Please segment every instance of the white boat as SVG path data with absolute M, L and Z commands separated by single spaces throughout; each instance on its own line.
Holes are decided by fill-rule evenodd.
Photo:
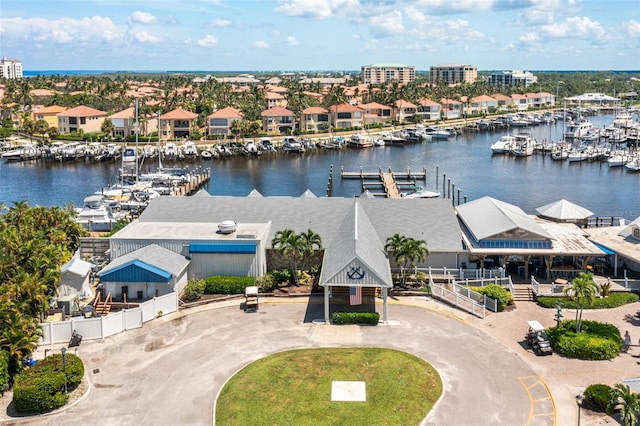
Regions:
M 84 207 L 78 211 L 75 221 L 89 231 L 102 232 L 106 232 L 111 230 L 117 219 L 114 215 L 111 207 L 107 205 L 105 198 L 101 195 L 93 195 L 85 198 L 84 203 Z
M 130 148 L 125 148 L 125 149 L 122 154 L 122 162 L 124 163 L 128 163 L 135 162 L 137 159 L 137 153 L 135 149 L 136 148 L 132 148 L 128 147 Z
M 594 129 L 594 125 L 590 122 L 586 120 L 580 120 L 576 122 L 572 121 L 568 123 L 564 134 L 564 139 L 574 140 L 581 139 L 588 135 Z
M 195 142 L 191 141 L 186 141 L 182 147 L 182 154 L 187 158 L 194 158 L 198 156 L 198 150 L 196 145 Z
M 157 149 L 154 145 L 148 144 L 142 148 L 143 155 L 145 159 L 155 158 L 158 154 Z
M 261 152 L 253 141 L 249 141 L 245 144 L 244 148 L 247 154 L 257 156 L 261 154 Z
M 424 190 L 422 187 L 417 187 L 414 192 L 406 193 L 401 193 L 401 198 L 411 199 L 412 198 L 437 198 L 441 196 L 440 192 Z
M 635 157 L 635 158 L 628 162 L 624 165 L 625 169 L 630 172 L 636 172 L 640 171 L 640 157 Z
M 569 151 L 568 157 L 568 161 L 571 162 L 579 162 L 587 160 L 589 157 L 589 152 L 591 148 L 589 147 L 585 147 L 581 146 L 573 149 Z
M 502 154 L 510 152 L 515 145 L 516 138 L 511 135 L 503 135 L 499 140 L 492 144 L 490 148 L 493 154 Z
M 520 133 L 515 136 L 514 144 L 511 153 L 516 156 L 521 157 L 531 156 L 534 152 L 535 144 L 535 140 L 531 138 L 528 134 L 524 133 Z
M 431 136 L 432 140 L 448 140 L 449 137 L 455 136 L 455 132 L 453 132 L 450 130 L 441 129 L 436 127 L 426 127 L 425 130 L 426 134 Z
M 204 160 L 211 160 L 213 157 L 212 151 L 211 151 L 208 149 L 203 149 L 200 153 L 201 158 Z
M 353 134 L 347 142 L 348 146 L 356 148 L 365 148 L 372 147 L 373 143 L 371 139 L 368 135 L 357 133 L 359 134 Z
M 2 158 L 8 161 L 17 161 L 28 160 L 36 158 L 38 153 L 38 150 L 36 146 L 31 144 L 23 144 L 3 153 Z
M 569 151 L 561 148 L 562 149 L 556 149 L 556 150 L 552 152 L 551 156 L 552 160 L 560 161 L 567 160 L 569 155 Z
M 301 143 L 294 138 L 292 137 L 285 137 L 283 141 L 283 145 L 282 145 L 284 150 L 290 152 L 304 152 L 304 148 Z
M 628 162 L 632 160 L 633 158 L 628 152 L 624 151 L 620 152 L 621 151 L 614 151 L 607 160 L 608 167 L 619 167 L 624 165 Z
M 173 159 L 177 158 L 179 154 L 177 146 L 174 142 L 167 142 L 163 150 L 163 157 L 166 158 Z

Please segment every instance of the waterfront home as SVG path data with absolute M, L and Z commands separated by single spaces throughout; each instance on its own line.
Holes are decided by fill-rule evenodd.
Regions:
M 271 134 L 291 134 L 295 128 L 295 113 L 292 111 L 280 106 L 276 106 L 261 112 L 262 122 L 262 130 Z
M 401 99 L 395 101 L 394 106 L 394 118 L 400 122 L 404 122 L 412 118 L 416 113 L 418 107 L 414 104 L 406 100 Z
M 491 95 L 491 97 L 497 101 L 497 111 L 507 111 L 513 107 L 513 99 L 510 97 L 500 93 L 496 93 Z
M 418 105 L 417 114 L 424 120 L 439 120 L 441 117 L 442 109 L 442 105 L 436 102 L 426 98 L 425 98 L 418 101 Z
M 227 107 L 222 109 L 221 109 L 214 112 L 207 117 L 208 129 L 208 135 L 228 135 L 232 134 L 231 129 L 232 123 L 235 121 L 241 121 L 245 115 L 239 110 L 232 107 Z
M 462 117 L 462 104 L 460 101 L 451 99 L 443 98 L 440 103 L 441 104 L 444 118 L 449 119 L 456 119 Z
M 114 136 L 120 136 L 124 138 L 135 135 L 136 129 L 136 121 L 138 121 L 139 133 L 141 135 L 147 135 L 151 132 L 157 131 L 158 120 L 155 114 L 145 117 L 138 117 L 136 120 L 136 114 L 134 106 L 115 113 L 107 117 L 113 124 L 114 128 L 113 132 Z
M 43 120 L 47 123 L 49 127 L 53 127 L 58 128 L 58 118 L 57 114 L 65 111 L 69 108 L 62 106 L 52 105 L 50 106 L 37 108 L 32 111 L 32 117 L 33 121 Z
M 517 94 L 512 94 L 510 98 L 514 101 L 512 103 L 516 111 L 526 111 L 528 108 L 528 101 L 526 96 L 525 95 Z
M 107 112 L 102 111 L 82 105 L 74 108 L 68 109 L 57 114 L 58 122 L 57 126 L 60 133 L 65 134 L 65 133 L 80 132 L 86 133 L 99 132 L 104 121 L 107 115 Z
M 308 107 L 301 111 L 300 120 L 300 128 L 304 131 L 325 132 L 329 130 L 330 124 L 328 110 L 321 107 Z
M 481 95 L 476 97 L 471 98 L 468 108 L 466 112 L 469 114 L 488 114 L 496 111 L 498 106 L 498 101 L 490 96 L 485 95 Z
M 160 116 L 160 134 L 162 139 L 188 138 L 192 132 L 196 130 L 196 126 L 195 121 L 198 116 L 198 114 L 179 108 L 173 110 Z
M 541 92 L 539 93 L 529 93 L 525 94 L 527 101 L 528 108 L 539 108 L 548 107 L 553 105 L 555 101 L 555 96 L 545 92 Z
M 276 92 L 266 92 L 265 99 L 266 97 L 266 107 L 267 109 L 275 107 L 279 107 L 286 108 L 287 106 L 287 101 L 284 95 Z
M 359 107 L 344 103 L 346 104 L 333 105 L 329 107 L 329 110 L 331 122 L 334 128 L 339 129 L 344 128 L 363 127 L 364 121 L 364 111 Z
M 373 103 L 363 104 L 356 105 L 364 111 L 364 121 L 366 125 L 371 124 L 384 124 L 392 119 L 392 108 L 387 106 L 374 102 Z

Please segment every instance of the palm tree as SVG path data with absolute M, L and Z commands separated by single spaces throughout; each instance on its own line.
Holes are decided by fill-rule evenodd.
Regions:
M 387 252 L 392 251 L 395 264 L 401 267 L 401 275 L 403 286 L 406 281 L 406 271 L 415 267 L 416 262 L 420 261 L 424 261 L 429 254 L 429 252 L 426 246 L 428 244 L 423 240 L 418 240 L 408 237 L 396 233 L 387 239 L 384 247 Z
M 320 235 L 308 228 L 307 232 L 300 233 L 301 246 L 303 251 L 303 260 L 309 259 L 313 253 L 315 249 L 322 249 L 322 241 Z M 308 264 L 305 262 L 305 266 Z
M 113 135 L 115 128 L 114 123 L 109 119 L 107 118 L 102 122 L 101 127 L 101 132 L 108 136 L 109 140 L 110 139 L 114 136 Z
M 640 416 L 640 395 L 631 391 L 630 387 L 625 384 L 617 383 L 612 390 L 612 399 L 607 408 L 607 413 L 612 414 L 614 410 L 619 410 L 620 419 L 625 426 L 635 426 L 637 423 Z
M 579 333 L 581 329 L 583 307 L 591 305 L 598 292 L 598 287 L 593 278 L 593 274 L 582 272 L 571 282 L 571 284 L 564 289 L 564 293 L 572 300 L 576 303 L 577 307 L 576 314 L 576 333 Z
M 22 314 L 18 306 L 4 305 L 3 312 L 0 312 L 0 319 L 4 325 L 0 335 L 0 350 L 8 351 L 9 357 L 9 365 L 10 383 L 13 383 L 13 378 L 22 368 L 24 359 L 30 355 L 36 348 L 41 332 L 36 319 Z
M 294 230 L 290 229 L 285 229 L 280 231 L 277 231 L 272 241 L 272 248 L 277 249 L 280 254 L 289 261 L 292 273 L 296 284 L 298 283 L 298 278 L 297 274 L 298 270 L 298 265 L 304 252 L 304 248 L 302 239 L 300 235 L 296 234 Z

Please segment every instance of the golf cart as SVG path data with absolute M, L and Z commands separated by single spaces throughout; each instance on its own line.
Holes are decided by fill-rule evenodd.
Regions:
M 528 344 L 533 350 L 537 355 L 551 355 L 553 351 L 551 346 L 547 335 L 545 329 L 538 321 L 533 320 L 528 322 L 529 329 L 526 338 Z

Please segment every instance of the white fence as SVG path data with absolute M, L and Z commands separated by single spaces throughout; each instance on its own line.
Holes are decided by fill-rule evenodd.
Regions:
M 40 324 L 43 334 L 39 342 L 40 345 L 46 345 L 65 342 L 69 341 L 74 330 L 82 336 L 83 340 L 90 340 L 101 339 L 128 330 L 142 327 L 144 323 L 149 321 L 160 315 L 171 313 L 178 310 L 178 299 L 176 291 L 140 304 L 138 307 L 117 312 L 104 316 L 93 318 L 74 317 L 66 321 L 46 323 Z
M 458 292 L 451 291 L 447 289 L 443 285 L 431 282 L 430 284 L 431 288 L 431 294 L 439 299 L 449 302 L 461 309 L 465 310 L 470 313 L 484 319 L 486 314 L 485 306 L 466 296 Z

